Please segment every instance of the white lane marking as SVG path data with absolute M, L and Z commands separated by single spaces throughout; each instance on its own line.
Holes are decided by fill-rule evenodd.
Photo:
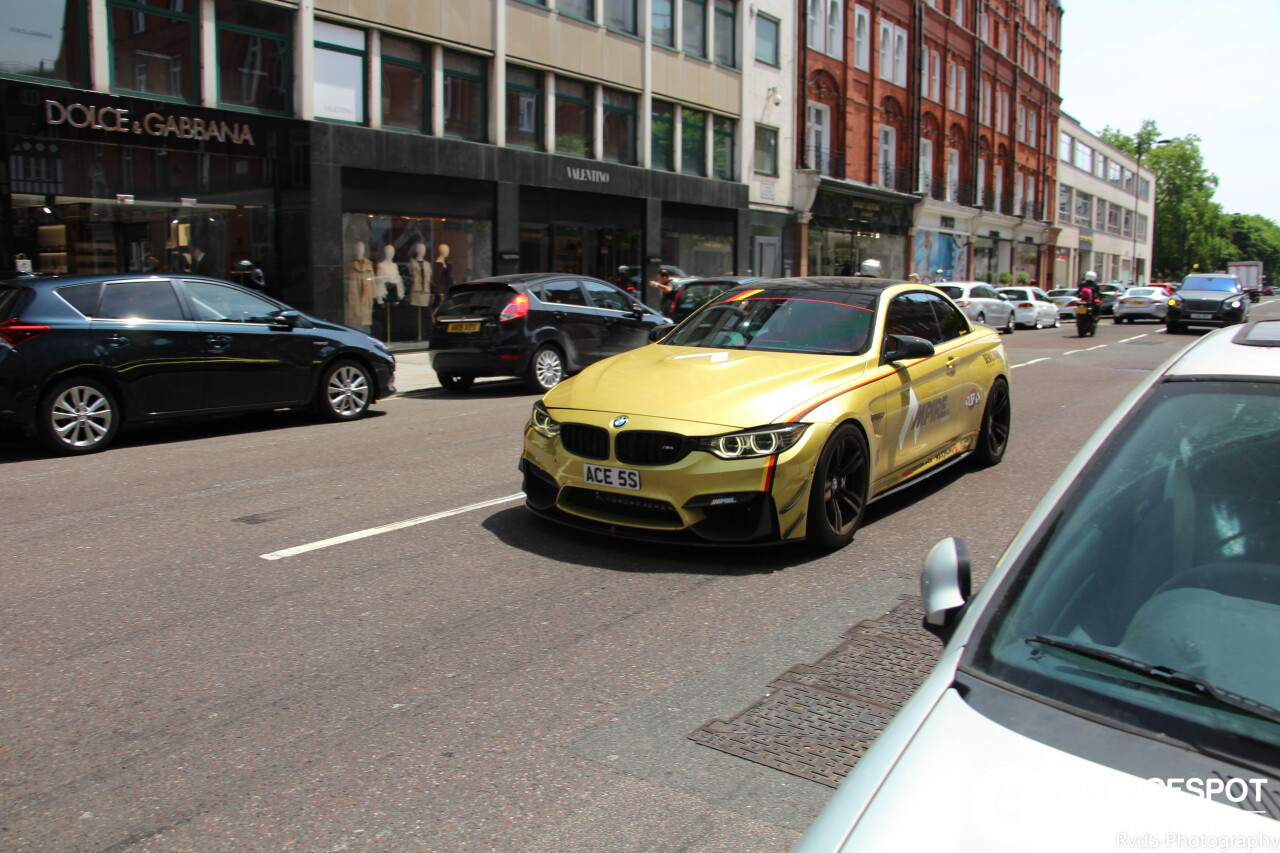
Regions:
M 1104 348 L 1109 345 L 1099 345 L 1092 347 L 1088 348 L 1083 351 L 1090 351 L 1098 349 Z
M 405 528 L 465 513 L 474 510 L 495 506 L 525 498 L 523 492 L 504 497 L 476 503 L 437 513 L 388 524 L 277 551 L 259 556 L 266 560 L 276 560 Z
M 1031 361 L 1014 365 L 1010 365 L 1010 369 L 1014 369 L 1019 367 L 1026 366 L 1038 363 L 1045 361 L 1051 360 L 1048 356 L 1043 358 L 1035 359 Z
M 1123 343 L 1135 340 L 1146 337 L 1146 333 L 1140 334 L 1135 336 L 1118 341 L 1118 343 Z

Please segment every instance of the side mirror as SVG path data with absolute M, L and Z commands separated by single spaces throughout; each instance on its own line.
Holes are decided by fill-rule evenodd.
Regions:
M 971 595 L 971 565 L 969 547 L 964 539 L 952 537 L 942 540 L 927 555 L 921 579 L 921 595 L 925 610 L 924 627 L 944 641 L 948 640 L 959 621 L 960 616 Z
M 290 329 L 297 328 L 300 324 L 302 320 L 302 313 L 295 309 L 283 309 L 272 316 L 270 324 L 274 327 L 284 327 Z
M 675 328 L 674 324 L 665 323 L 652 327 L 647 335 L 650 342 L 658 342 L 664 338 Z
M 933 345 L 928 341 L 920 337 L 905 335 L 888 335 L 885 339 L 885 346 L 881 360 L 882 364 L 917 358 L 925 358 L 933 356 L 935 352 Z

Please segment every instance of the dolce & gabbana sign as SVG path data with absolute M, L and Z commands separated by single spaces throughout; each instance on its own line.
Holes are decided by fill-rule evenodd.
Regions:
M 177 138 L 200 141 L 212 141 L 251 146 L 255 144 L 249 123 L 228 122 L 183 115 L 168 115 L 157 112 L 149 112 L 139 117 L 133 116 L 130 109 L 121 107 L 102 107 L 80 103 L 65 104 L 55 99 L 45 99 L 45 121 L 48 126 L 68 125 L 75 128 L 98 130 L 107 133 L 121 133 L 163 138 Z

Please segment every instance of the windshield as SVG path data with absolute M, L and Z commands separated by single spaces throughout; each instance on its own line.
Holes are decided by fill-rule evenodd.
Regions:
M 1199 290 L 1233 292 L 1240 290 L 1238 280 L 1232 277 L 1186 276 L 1180 288 L 1184 290 Z
M 760 289 L 707 307 L 664 340 L 664 344 L 681 346 L 833 354 L 863 353 L 867 348 L 875 317 L 875 296 L 863 293 L 806 291 L 766 291 Z
M 1280 723 L 1123 669 L 1101 658 L 1115 655 L 1184 674 L 1273 709 L 1280 708 L 1280 671 L 1271 652 L 1280 645 L 1280 439 L 1280 383 L 1169 382 L 1152 391 L 1137 416 L 1098 455 L 1061 506 L 1059 516 L 1005 592 L 1006 599 L 986 612 L 997 614 L 979 642 L 971 665 L 1029 690 L 1130 723 L 1152 718 L 1140 708 L 1280 745 Z M 1061 650 L 1065 643 L 1103 652 L 1089 656 Z

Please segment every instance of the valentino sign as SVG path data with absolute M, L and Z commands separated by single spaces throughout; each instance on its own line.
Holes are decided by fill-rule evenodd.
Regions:
M 77 103 L 66 105 L 48 98 L 45 102 L 46 123 L 51 126 L 66 124 L 76 128 L 88 128 L 108 132 L 129 133 L 154 137 L 174 137 L 203 141 L 214 141 L 253 146 L 255 141 L 248 123 L 218 121 L 150 112 L 139 118 L 131 117 L 129 109 L 114 107 L 99 107 Z

